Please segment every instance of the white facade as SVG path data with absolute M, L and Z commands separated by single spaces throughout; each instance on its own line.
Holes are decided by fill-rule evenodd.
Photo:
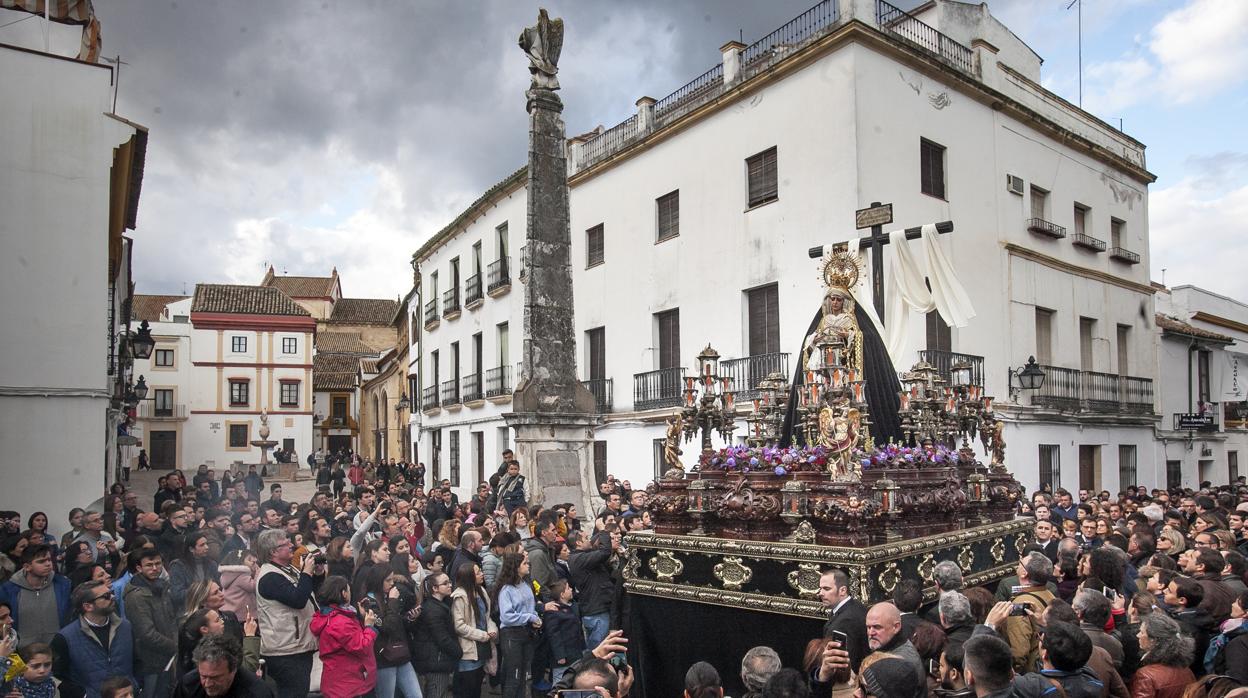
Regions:
M 1241 459 L 1248 458 L 1248 322 L 1248 305 L 1189 285 L 1183 285 L 1157 294 L 1157 311 L 1166 327 L 1162 328 L 1159 352 L 1161 421 L 1157 429 L 1156 456 L 1157 477 L 1159 482 L 1195 488 L 1204 480 L 1220 485 L 1247 473 Z M 1202 413 L 1210 414 L 1210 424 L 1203 429 L 1188 430 L 1178 428 L 1176 414 Z M 1167 320 L 1180 321 L 1177 326 Z
M 71 507 L 88 505 L 102 496 L 115 474 L 117 426 L 123 415 L 109 401 L 120 396 L 130 372 L 118 352 L 118 334 L 128 329 L 124 309 L 130 293 L 129 242 L 121 237 L 125 228 L 134 228 L 147 130 L 111 114 L 112 74 L 108 67 L 35 51 L 0 45 L 0 115 L 7 127 L 0 133 L 0 270 L 0 291 L 6 299 L 0 317 L 6 331 L 0 343 L 0 430 L 5 456 L 0 508 L 29 513 L 40 509 L 59 523 Z
M 951 219 L 956 231 L 938 239 L 975 304 L 976 317 L 965 327 L 952 329 L 948 350 L 983 357 L 985 383 L 1007 425 L 1008 465 L 1029 489 L 1040 484 L 1040 445 L 1055 447 L 1065 467 L 1052 474 L 1051 486 L 1117 489 L 1119 446 L 1135 446 L 1140 484 L 1149 484 L 1154 421 L 1151 378 L 1157 373 L 1148 269 L 1147 190 L 1143 146 L 1039 87 L 1039 62 L 1035 54 L 979 7 L 941 0 L 926 17 L 967 43 L 967 70 L 937 60 L 890 34 L 845 22 L 851 15 L 875 26 L 874 3 L 843 1 L 826 33 L 786 51 L 738 54 L 725 46 L 725 84 L 714 84 L 682 107 L 643 98 L 636 118 L 592 140 L 570 144 L 572 263 L 581 379 L 589 378 L 587 331 L 604 328 L 604 377 L 613 380 L 614 400 L 595 438 L 606 443 L 607 470 L 640 486 L 658 474 L 654 446 L 673 407 L 636 410 L 637 374 L 662 367 L 659 314 L 679 309 L 679 365 L 693 369 L 696 355 L 708 342 L 726 359 L 750 356 L 749 290 L 776 284 L 779 350 L 795 356 L 824 291 L 807 248 L 855 240 L 854 211 L 877 201 L 893 203 L 896 229 Z M 512 262 L 524 240 L 525 179 L 512 176 L 492 190 L 417 252 L 424 306 L 435 301 L 439 319 L 424 323 L 421 386 L 430 391 L 436 351 L 439 383 L 453 378 L 453 342 L 460 345 L 461 378 L 474 372 L 472 335 L 482 334 L 486 367 L 515 366 L 521 341 L 523 306 L 518 288 L 451 319 L 442 318 L 452 258 L 460 258 L 460 288 L 472 272 L 473 245 L 480 244 L 487 264 L 499 258 L 496 228 L 507 223 Z M 441 467 L 446 468 L 449 432 L 459 430 L 461 447 L 471 432 L 482 432 L 489 456 L 501 451 L 501 416 L 509 406 L 488 401 L 424 411 L 422 432 L 442 431 Z M 1046 364 L 1075 371 L 1073 402 L 1047 400 L 1054 387 L 1010 401 L 1009 371 L 1039 352 Z M 776 154 L 777 197 L 756 207 L 748 205 L 747 159 L 773 148 Z M 922 141 L 940 147 L 944 197 L 921 192 Z M 906 349 L 893 358 L 898 370 L 907 369 L 927 346 L 925 317 L 910 313 Z M 658 198 L 679 191 L 679 235 L 658 241 Z M 1122 249 L 1115 257 L 1072 245 L 1075 228 Z M 1073 234 L 1059 240 L 1028 231 L 1031 217 L 1064 227 Z M 1035 309 L 1051 311 L 1048 350 L 1038 351 Z M 1090 399 L 1083 381 L 1111 381 L 1114 404 Z M 1138 377 L 1139 404 L 1124 405 L 1119 373 Z M 589 259 L 589 230 L 602 225 L 602 261 Z M 759 54 L 769 65 L 733 79 L 742 60 Z M 510 349 L 500 357 L 496 327 L 509 322 Z M 1030 191 L 1033 186 L 1047 194 L 1033 217 Z M 1022 195 L 1007 190 L 1007 175 L 1022 179 Z M 870 280 L 865 278 L 857 298 L 870 304 Z M 435 450 L 426 443 L 419 453 L 431 461 Z M 473 483 L 466 475 L 458 483 L 466 492 Z

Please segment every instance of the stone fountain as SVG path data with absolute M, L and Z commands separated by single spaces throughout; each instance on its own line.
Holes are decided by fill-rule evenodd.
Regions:
M 258 464 L 262 472 L 267 469 L 269 464 L 268 454 L 269 450 L 275 446 L 277 442 L 269 439 L 270 433 L 270 429 L 268 422 L 267 410 L 262 410 L 260 419 L 261 425 L 258 432 L 261 439 L 249 441 L 251 445 L 260 448 L 260 459 Z

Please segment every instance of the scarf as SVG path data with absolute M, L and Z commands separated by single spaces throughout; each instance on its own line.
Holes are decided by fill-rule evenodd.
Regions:
M 20 692 L 23 698 L 53 698 L 56 693 L 56 687 L 54 682 L 50 677 L 39 683 L 32 683 L 28 681 L 23 677 L 19 677 L 13 681 L 13 687 Z

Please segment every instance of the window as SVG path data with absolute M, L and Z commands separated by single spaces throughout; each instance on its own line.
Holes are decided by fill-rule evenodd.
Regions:
M 1111 236 L 1111 246 L 1115 248 L 1123 248 L 1123 235 L 1125 227 L 1124 221 L 1111 218 L 1110 228 Z
M 498 351 L 497 366 L 501 367 L 509 364 L 509 328 L 507 322 L 497 324 Z
M 1234 486 L 1239 476 L 1238 455 L 1238 451 L 1231 450 L 1227 452 L 1228 466 L 1228 481 Z
M 603 263 L 604 259 L 604 224 L 598 224 L 586 230 L 586 267 L 588 268 Z
M 1052 323 L 1054 311 L 1037 307 L 1035 313 L 1036 358 L 1038 363 L 1049 366 L 1052 362 Z
M 1119 445 L 1119 484 L 1118 486 L 1120 490 L 1137 484 L 1137 455 L 1136 446 L 1132 445 Z
M 1045 220 L 1047 215 L 1047 208 L 1049 192 L 1033 185 L 1030 188 L 1030 199 L 1031 217 Z
M 656 241 L 661 242 L 679 235 L 679 189 L 657 199 L 657 234 Z
M 945 170 L 945 147 L 925 139 L 921 139 L 920 148 L 921 183 L 921 193 L 943 199 L 946 199 Z
M 294 337 L 282 337 L 282 350 L 283 354 L 296 354 L 298 350 L 298 338 Z
M 238 380 L 230 379 L 230 402 L 231 406 L 249 406 L 249 382 L 246 380 Z
M 585 332 L 588 357 L 586 363 L 588 371 L 587 379 L 593 381 L 605 379 L 605 327 L 598 327 Z
M 777 162 L 777 149 L 773 147 L 746 159 L 748 187 L 748 196 L 747 203 L 750 208 L 778 199 Z
M 247 336 L 232 336 L 231 340 L 232 352 L 235 353 L 245 353 L 247 350 Z
M 1097 445 L 1079 445 L 1079 489 L 1097 490 L 1101 489 L 1101 447 Z
M 936 309 L 926 313 L 926 348 L 931 351 L 951 352 L 951 329 Z
M 174 367 L 175 363 L 175 351 L 172 349 L 157 349 L 154 353 L 154 365 L 158 367 Z
M 1197 356 L 1198 392 L 1197 399 L 1202 403 L 1209 403 L 1211 399 L 1210 384 L 1210 377 L 1211 371 L 1210 367 L 1211 351 L 1198 351 Z
M 1058 489 L 1061 485 L 1060 460 L 1060 451 L 1058 445 L 1052 445 L 1040 444 L 1039 449 L 1039 483 L 1041 490 L 1047 485 L 1053 490 Z
M 429 287 L 430 293 L 429 298 L 436 303 L 438 299 L 438 272 L 435 270 L 430 273 L 429 280 Z
M 234 449 L 248 447 L 250 424 L 242 423 L 244 424 L 229 424 L 228 431 L 228 447 Z
M 154 389 L 154 416 L 161 417 L 169 417 L 173 416 L 174 408 L 174 391 L 171 389 Z
M 509 255 L 508 240 L 508 223 L 504 222 L 496 228 L 496 246 L 498 259 L 504 259 Z
M 1081 317 L 1079 321 L 1080 327 L 1080 368 L 1084 371 L 1094 371 L 1093 343 L 1095 331 L 1096 320 L 1091 318 Z
M 442 446 L 442 429 L 435 429 L 430 432 L 430 463 L 432 470 L 432 478 L 435 482 L 441 479 L 441 461 L 440 461 Z
M 665 466 L 664 452 L 665 439 L 654 439 L 652 443 L 653 457 L 653 479 L 656 481 L 661 480 Z
M 679 308 L 667 311 L 655 314 L 659 347 L 658 361 L 660 369 L 680 367 L 680 333 Z
M 595 440 L 594 445 L 593 458 L 595 477 L 595 482 L 600 483 L 605 482 L 608 474 L 607 454 L 608 452 L 606 440 Z
M 1178 488 L 1182 486 L 1182 462 L 1178 460 L 1166 460 L 1166 489 Z
M 300 383 L 297 381 L 282 381 L 280 384 L 280 404 L 284 407 L 299 407 L 299 401 Z
M 1088 208 L 1080 204 L 1076 203 L 1074 206 L 1074 230 L 1075 234 L 1080 235 L 1086 234 L 1086 227 Z
M 331 406 L 331 414 L 333 419 L 345 421 L 347 417 L 349 398 L 345 397 L 333 396 Z
M 451 430 L 449 433 L 449 477 L 452 486 L 459 486 L 460 482 L 460 442 L 459 437 L 461 433 L 457 430 Z
M 747 291 L 748 321 L 748 354 L 753 356 L 780 352 L 778 309 L 778 284 L 771 284 Z
M 1131 325 L 1118 324 L 1116 329 L 1117 351 L 1117 364 L 1118 374 L 1121 376 L 1129 375 L 1129 341 Z
M 430 386 L 436 390 L 440 387 L 439 360 L 439 350 L 435 350 L 430 353 L 430 359 L 429 374 L 431 378 Z

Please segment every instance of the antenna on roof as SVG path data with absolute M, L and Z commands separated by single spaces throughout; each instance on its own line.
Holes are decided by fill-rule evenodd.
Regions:
M 1082 0 L 1073 0 L 1066 6 L 1066 11 L 1073 7 L 1077 7 L 1078 23 L 1078 105 L 1082 109 L 1082 10 Z
M 188 293 L 187 286 L 185 281 L 183 281 L 182 286 L 182 295 L 184 296 L 189 295 Z

